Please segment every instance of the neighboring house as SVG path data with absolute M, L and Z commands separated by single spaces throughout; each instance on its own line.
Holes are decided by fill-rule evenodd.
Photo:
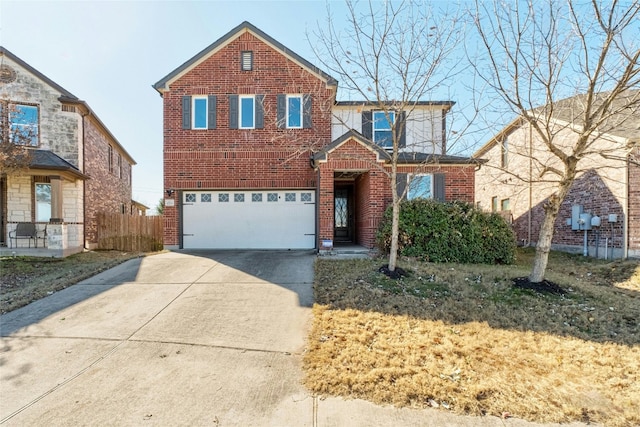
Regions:
M 640 257 L 640 114 L 630 112 L 614 116 L 594 141 L 594 145 L 578 164 L 580 172 L 563 203 L 556 221 L 552 249 L 584 253 L 585 226 L 580 223 L 580 213 L 589 224 L 586 229 L 588 254 L 592 256 L 615 258 Z M 547 171 L 558 164 L 537 135 L 524 120 L 516 119 L 479 149 L 472 157 L 488 160 L 476 173 L 476 202 L 484 209 L 502 213 L 511 218 L 520 244 L 535 246 L 544 215 L 543 205 L 554 189 L 554 182 L 545 182 L 554 176 Z M 554 115 L 558 147 L 572 145 L 575 140 L 574 128 L 577 124 L 578 109 L 559 108 Z M 590 215 L 599 217 L 601 225 L 591 227 Z M 559 107 L 575 102 L 579 104 L 580 96 L 565 100 Z
M 53 255 L 62 256 L 97 247 L 98 231 L 97 212 L 122 213 L 138 212 L 131 200 L 132 167 L 135 162 L 88 105 L 4 48 L 0 46 L 0 101 L 2 108 L 3 138 L 12 138 L 17 129 L 29 129 L 29 139 L 17 141 L 29 148 L 30 160 L 28 168 L 16 172 L 2 171 L 0 179 L 1 245 L 8 246 L 17 244 L 18 248 L 28 247 L 29 240 L 9 241 L 9 236 L 20 222 L 35 223 L 40 231 L 39 248 L 45 245 Z
M 322 243 L 349 242 L 371 248 L 382 216 L 392 197 L 388 176 L 390 156 L 386 150 L 390 133 L 388 120 L 382 119 L 372 105 L 360 102 L 336 102 L 337 81 L 248 22 L 244 22 L 156 83 L 153 87 L 162 95 L 164 107 L 164 128 L 165 246 L 171 248 L 322 248 Z M 408 195 L 473 202 L 475 165 L 467 158 L 447 156 L 444 134 L 446 114 L 453 102 L 417 102 L 412 111 L 397 111 L 406 119 L 400 170 L 400 183 L 406 182 L 407 173 L 420 173 Z

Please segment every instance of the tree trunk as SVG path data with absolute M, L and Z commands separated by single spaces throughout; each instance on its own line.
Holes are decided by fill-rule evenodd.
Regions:
M 529 281 L 533 283 L 539 283 L 543 281 L 548 261 L 552 240 L 554 233 L 554 226 L 561 205 L 569 191 L 575 177 L 575 173 L 569 178 L 563 181 L 559 185 L 558 192 L 550 196 L 544 206 L 545 214 L 544 220 L 540 230 L 534 260 L 532 272 L 529 277 Z
M 391 242 L 388 269 L 394 272 L 397 264 L 398 246 L 399 224 L 399 214 L 400 210 L 399 201 L 395 196 L 392 207 L 392 219 Z
M 391 181 L 392 205 L 392 218 L 391 241 L 388 268 L 391 272 L 395 271 L 397 264 L 398 248 L 399 226 L 400 204 L 400 195 L 398 195 L 397 182 L 397 139 L 394 134 L 394 151 L 392 155 L 390 181 Z

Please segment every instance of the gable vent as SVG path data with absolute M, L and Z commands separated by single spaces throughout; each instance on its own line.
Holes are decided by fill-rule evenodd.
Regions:
M 242 71 L 251 71 L 253 67 L 253 52 L 251 51 L 242 51 L 241 54 L 241 67 Z

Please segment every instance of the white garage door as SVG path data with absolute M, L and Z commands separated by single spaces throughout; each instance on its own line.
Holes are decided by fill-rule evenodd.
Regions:
M 311 190 L 261 191 L 256 190 L 239 190 L 235 191 L 183 191 L 183 248 L 193 249 L 310 249 L 315 247 L 315 192 Z

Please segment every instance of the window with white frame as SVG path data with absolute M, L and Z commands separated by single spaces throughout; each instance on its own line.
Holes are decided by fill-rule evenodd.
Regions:
M 16 104 L 10 107 L 9 113 L 10 133 L 11 140 L 14 144 L 34 146 L 38 145 L 38 106 Z
M 286 113 L 287 123 L 287 128 L 303 128 L 303 102 L 302 95 L 287 95 Z
M 502 168 L 507 168 L 508 166 L 509 156 L 508 137 L 504 136 L 501 142 L 501 164 Z
M 240 129 L 253 129 L 255 126 L 255 96 L 244 96 L 240 95 L 239 98 L 239 105 Z
M 47 183 L 35 183 L 35 218 L 36 222 L 49 222 L 51 218 L 51 184 Z
M 208 118 L 208 96 L 192 96 L 192 129 L 208 129 L 208 124 L 207 120 Z
M 395 119 L 395 112 L 373 111 L 373 139 L 376 144 L 382 147 L 389 148 L 393 147 L 392 126 Z
M 428 199 L 433 198 L 433 176 L 430 174 L 417 174 L 412 176 L 407 193 L 407 199 L 410 200 L 420 198 L 424 198 Z

